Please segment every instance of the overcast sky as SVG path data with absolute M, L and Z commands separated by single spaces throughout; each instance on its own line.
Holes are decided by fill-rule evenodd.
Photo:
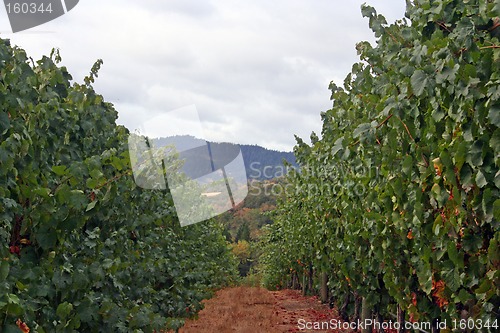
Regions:
M 360 7 L 364 0 L 210 0 L 81 0 L 75 8 L 60 18 L 24 32 L 12 34 L 4 6 L 0 10 L 0 36 L 25 49 L 35 60 L 49 53 L 53 47 L 59 48 L 65 65 L 76 81 L 80 83 L 97 59 L 103 59 L 104 63 L 94 88 L 114 105 L 119 114 L 118 122 L 133 131 L 142 128 L 144 123 L 155 124 L 157 131 L 168 118 L 162 117 L 167 112 L 188 106 L 195 106 L 199 114 L 205 139 L 246 144 L 257 144 L 277 150 L 291 150 L 295 143 L 294 133 L 308 141 L 311 131 L 321 134 L 320 112 L 331 108 L 330 93 L 327 88 L 330 81 L 341 84 L 357 58 L 355 44 L 362 40 L 375 41 L 367 20 L 361 16 Z M 391 22 L 404 16 L 405 0 L 367 0 L 373 6 Z M 175 134 L 170 126 L 165 126 L 161 135 Z

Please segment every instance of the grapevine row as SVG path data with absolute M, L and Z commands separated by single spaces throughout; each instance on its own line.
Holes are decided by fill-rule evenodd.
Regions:
M 201 301 L 215 288 L 229 281 L 234 275 L 236 265 L 229 254 L 221 228 L 211 221 L 186 228 L 180 228 L 169 192 L 141 190 L 133 181 L 127 144 L 128 132 L 124 127 L 116 125 L 117 111 L 91 88 L 102 61 L 97 62 L 82 84 L 74 83 L 65 67 L 59 67 L 60 55 L 55 51 L 35 63 L 23 50 L 2 39 L 0 43 L 0 331 L 6 333 L 23 331 L 40 332 L 150 332 L 181 327 L 184 318 L 194 315 L 201 307 Z
M 367 17 L 377 40 L 376 46 L 364 41 L 356 45 L 361 62 L 354 64 L 342 87 L 331 84 L 333 107 L 322 114 L 323 127 L 321 139 L 313 132 L 310 145 L 298 138 L 295 153 L 302 169 L 289 175 L 289 191 L 278 206 L 275 217 L 276 223 L 270 227 L 265 244 L 268 255 L 264 256 L 265 284 L 274 287 L 299 286 L 314 292 L 327 287 L 331 298 L 346 320 L 364 317 L 387 320 L 397 316 L 400 321 L 432 322 L 436 331 L 438 322 L 469 319 L 489 324 L 475 331 L 495 331 L 499 324 L 500 282 L 500 128 L 500 8 L 497 2 L 484 0 L 468 1 L 437 0 L 408 2 L 406 18 L 390 25 L 370 6 L 362 6 L 363 16 Z

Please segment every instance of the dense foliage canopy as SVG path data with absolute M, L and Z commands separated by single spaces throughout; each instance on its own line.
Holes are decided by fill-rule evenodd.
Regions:
M 356 45 L 361 62 L 354 64 L 342 87 L 331 84 L 333 107 L 322 114 L 323 126 L 321 139 L 313 133 L 310 146 L 299 139 L 294 151 L 302 170 L 287 177 L 291 184 L 286 198 L 278 206 L 275 223 L 267 236 L 266 281 L 269 286 L 282 285 L 296 272 L 301 273 L 311 264 L 314 272 L 328 272 L 330 293 L 339 304 L 346 293 L 353 292 L 366 299 L 371 308 L 387 317 L 397 306 L 411 314 L 407 319 L 424 321 L 460 319 L 461 313 L 483 324 L 499 318 L 500 298 L 500 170 L 500 3 L 490 0 L 416 0 L 408 1 L 406 18 L 391 25 L 370 6 L 364 5 L 362 11 L 377 39 L 376 46 L 364 41 Z
M 127 145 L 128 131 L 115 123 L 117 111 L 91 88 L 101 63 L 97 62 L 83 84 L 72 83 L 66 68 L 57 66 L 60 59 L 57 51 L 35 63 L 22 49 L 11 46 L 8 40 L 0 40 L 0 332 L 17 332 L 26 325 L 33 332 L 148 332 L 169 327 L 176 328 L 182 324 L 182 319 L 191 315 L 201 308 L 200 302 L 210 290 L 228 281 L 236 272 L 236 264 L 230 255 L 220 227 L 211 221 L 184 228 L 180 228 L 169 191 L 143 191 L 135 184 L 131 173 Z

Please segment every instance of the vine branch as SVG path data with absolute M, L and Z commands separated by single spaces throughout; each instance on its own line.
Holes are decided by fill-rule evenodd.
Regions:
M 487 49 L 499 49 L 500 47 L 500 45 L 490 45 L 492 46 L 488 46 L 480 47 L 480 50 Z
M 411 140 L 415 142 L 415 140 L 410 132 L 408 127 L 403 120 L 399 117 L 397 117 L 403 125 L 407 133 L 411 139 Z
M 376 128 L 377 129 L 384 125 L 388 120 L 392 118 L 393 114 L 391 114 L 385 118 Z

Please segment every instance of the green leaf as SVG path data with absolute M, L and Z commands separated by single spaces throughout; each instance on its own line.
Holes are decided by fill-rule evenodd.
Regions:
M 370 123 L 364 123 L 357 126 L 357 127 L 353 132 L 353 138 L 357 138 L 358 137 L 362 134 L 370 130 L 372 126 L 371 125 Z
M 24 313 L 24 309 L 19 304 L 15 304 L 11 303 L 12 304 L 8 304 L 5 308 L 6 313 L 7 313 L 12 316 L 20 316 Z
M 432 111 L 432 118 L 437 122 L 441 121 L 445 116 L 445 113 L 443 109 L 439 108 L 438 108 Z
M 417 275 L 419 282 L 420 286 L 422 289 L 426 294 L 430 294 L 432 290 L 432 276 L 430 268 L 427 263 L 426 265 L 422 263 L 417 266 Z
M 338 151 L 340 151 L 343 147 L 343 142 L 344 138 L 342 137 L 336 140 L 333 148 L 332 149 L 332 155 L 336 155 Z
M 475 252 L 481 248 L 483 240 L 481 236 L 479 235 L 466 235 L 463 240 L 463 247 L 464 251 L 471 252 Z
M 83 191 L 79 190 L 71 190 L 69 194 L 68 198 L 66 198 L 71 207 L 73 207 L 77 209 L 81 209 L 86 206 L 87 206 L 87 198 Z
M 9 304 L 19 304 L 20 302 L 20 300 L 18 296 L 14 294 L 7 294 L 6 297 L 7 295 L 7 300 Z
M 19 291 L 23 291 L 27 289 L 26 285 L 25 285 L 20 281 L 16 281 L 16 286 Z
M 461 141 L 456 149 L 456 150 L 454 158 L 455 164 L 458 170 L 459 172 L 466 160 L 468 151 L 468 145 L 465 141 Z
M 361 12 L 363 17 L 371 17 L 376 15 L 377 14 L 375 8 L 372 8 L 374 7 L 367 5 L 366 3 L 361 6 Z
M 88 301 L 84 301 L 83 303 L 78 306 L 77 305 L 76 311 L 81 319 L 81 320 L 85 322 L 89 322 L 95 320 L 98 316 L 98 308 L 96 305 L 92 305 L 92 303 Z
M 461 304 L 465 304 L 468 301 L 474 298 L 471 294 L 464 289 L 460 289 L 459 293 L 457 297 L 457 301 L 463 303 Z
M 19 333 L 22 331 L 16 326 L 18 325 L 9 324 L 5 324 L 0 331 L 4 333 Z
M 500 199 L 496 199 L 493 205 L 493 214 L 494 218 L 496 221 L 500 221 Z
M 86 187 L 90 189 L 94 189 L 98 187 L 99 183 L 99 180 L 92 178 L 88 178 L 86 182 Z
M 57 315 L 63 320 L 65 320 L 70 314 L 73 309 L 73 305 L 71 303 L 65 302 L 63 303 L 58 305 L 56 312 Z
M 61 176 L 66 175 L 66 170 L 67 170 L 66 166 L 54 166 L 53 165 L 52 170 L 56 175 Z
M 498 127 L 500 127 L 500 104 L 499 106 L 498 104 L 491 107 L 488 114 L 488 117 L 492 124 Z
M 412 156 L 408 155 L 404 158 L 404 159 L 402 167 L 403 167 L 403 171 L 405 174 L 409 175 L 411 174 L 411 170 L 413 166 L 413 160 Z
M 444 167 L 449 170 L 453 170 L 453 164 L 449 153 L 447 150 L 443 150 L 440 154 L 440 160 Z
M 483 173 L 479 170 L 476 176 L 475 180 L 478 187 L 482 188 L 487 185 L 487 182 L 485 177 Z
M 445 282 L 447 287 L 454 291 L 458 290 L 461 286 L 462 285 L 462 281 L 459 274 L 457 269 L 450 269 L 448 270 L 444 270 L 441 272 L 443 279 Z
M 426 73 L 424 71 L 420 70 L 416 70 L 413 74 L 411 78 L 411 84 L 414 92 L 416 96 L 421 96 L 423 93 L 428 83 L 428 77 Z
M 489 144 L 491 148 L 492 148 L 496 155 L 499 155 L 500 153 L 500 128 L 497 128 L 491 137 Z
M 467 122 L 462 125 L 463 136 L 465 140 L 465 141 L 470 142 L 474 139 L 474 137 L 472 133 L 472 124 L 471 122 Z
M 95 200 L 91 202 L 87 205 L 86 209 L 86 213 L 87 212 L 93 209 L 96 205 L 98 201 L 96 200 Z
M 9 273 L 10 267 L 9 268 L 9 263 L 6 261 L 1 261 L 0 264 L 0 282 L 4 282 L 7 277 Z
M 95 179 L 99 179 L 103 177 L 103 174 L 101 170 L 97 169 L 93 169 L 90 173 L 90 176 Z
M 439 237 L 442 229 L 442 219 L 441 215 L 438 215 L 435 219 L 433 226 L 433 231 L 434 235 Z
M 438 200 L 440 199 L 441 195 L 441 189 L 440 185 L 436 183 L 432 186 L 431 191 L 434 195 L 434 197 Z
M 3 111 L 0 111 L 0 134 L 3 134 L 6 130 L 10 128 L 10 120 L 8 116 L 8 113 Z
M 476 294 L 483 294 L 487 292 L 491 289 L 491 281 L 489 280 L 483 280 L 483 281 L 481 284 L 475 291 Z
M 479 140 L 476 140 L 472 146 L 467 159 L 468 163 L 472 165 L 477 167 L 482 165 L 483 163 L 483 142 Z
M 42 227 L 35 235 L 37 243 L 43 248 L 41 249 L 47 250 L 52 248 L 56 245 L 57 239 L 56 231 L 48 226 L 47 225 L 43 225 Z
M 498 261 L 500 257 L 500 247 L 498 242 L 496 239 L 492 239 L 489 246 L 488 251 L 488 258 L 489 260 L 493 265 L 494 261 Z M 500 199 L 498 199 L 496 200 L 500 202 Z
M 450 259 L 457 267 L 462 268 L 464 267 L 464 263 L 463 254 L 459 253 L 456 247 L 455 242 L 451 242 L 448 244 L 447 251 L 448 255 Z
M 49 188 L 38 188 L 33 190 L 34 193 L 42 197 L 43 198 L 48 199 L 50 197 L 51 191 Z

